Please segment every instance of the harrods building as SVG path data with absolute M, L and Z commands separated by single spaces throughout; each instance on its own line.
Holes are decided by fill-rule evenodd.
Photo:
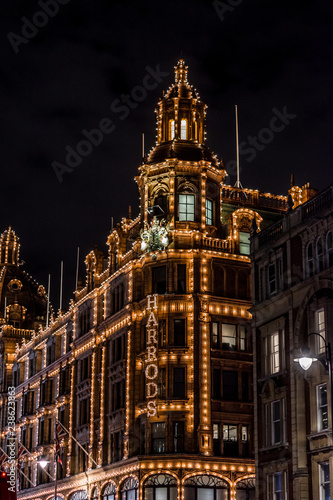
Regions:
M 251 328 L 250 232 L 261 230 L 278 220 L 287 210 L 287 198 L 227 184 L 224 166 L 205 144 L 205 105 L 194 88 L 188 83 L 185 62 L 180 60 L 175 69 L 175 80 L 157 104 L 157 142 L 139 167 L 136 177 L 140 198 L 140 214 L 135 218 L 125 216 L 107 238 L 107 253 L 94 249 L 86 257 L 86 282 L 76 290 L 68 311 L 50 315 L 50 324 L 46 326 L 46 291 L 24 275 L 16 252 L 7 249 L 19 246 L 18 238 L 10 229 L 2 234 L 0 271 L 1 287 L 1 448 L 5 450 L 9 432 L 6 423 L 6 393 L 8 386 L 16 386 L 18 439 L 28 450 L 20 462 L 18 499 L 47 500 L 54 498 L 54 483 L 36 461 L 43 455 L 50 462 L 47 470 L 52 477 L 55 472 L 54 418 L 58 419 L 87 452 L 89 456 L 66 433 L 61 441 L 62 466 L 58 464 L 58 500 L 245 500 L 254 498 L 253 351 Z M 292 189 L 289 196 L 298 205 L 309 197 L 310 190 L 305 187 Z

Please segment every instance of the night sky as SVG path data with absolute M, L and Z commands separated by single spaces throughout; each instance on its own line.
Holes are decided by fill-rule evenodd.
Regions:
M 146 153 L 155 143 L 155 106 L 161 94 L 174 80 L 173 68 L 181 56 L 189 67 L 189 79 L 207 105 L 207 144 L 227 166 L 230 184 L 235 184 L 235 157 L 234 104 L 238 105 L 240 143 L 244 143 L 240 157 L 242 186 L 286 195 L 292 172 L 298 185 L 309 182 L 320 190 L 332 183 L 333 80 L 332 3 L 328 1 L 287 0 L 163 1 L 57 0 L 2 0 L 0 5 L 1 55 L 0 101 L 1 209 L 1 232 L 11 225 L 20 237 L 24 268 L 46 287 L 48 273 L 51 273 L 51 301 L 56 310 L 59 305 L 60 260 L 64 260 L 65 304 L 74 290 L 77 246 L 81 253 L 80 275 L 84 276 L 84 257 L 96 244 L 107 253 L 106 241 L 113 216 L 115 224 L 128 214 L 128 206 L 132 205 L 133 216 L 137 215 L 138 197 L 134 178 L 141 160 L 141 134 L 145 134 Z M 98 143 L 76 161 L 77 166 L 56 175 L 53 162 L 66 165 L 67 150 L 76 149 L 87 133 L 101 125 L 108 125 L 108 132 L 97 138 Z M 282 125 L 272 118 L 284 113 L 285 125 L 272 132 L 272 123 Z M 119 103 L 128 98 L 128 104 Z

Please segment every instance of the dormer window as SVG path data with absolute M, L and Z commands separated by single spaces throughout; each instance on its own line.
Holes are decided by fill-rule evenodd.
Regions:
M 181 140 L 187 140 L 187 121 L 186 119 L 182 119 L 181 122 Z
M 172 140 L 175 138 L 175 122 L 174 120 L 170 120 L 169 123 L 169 139 Z

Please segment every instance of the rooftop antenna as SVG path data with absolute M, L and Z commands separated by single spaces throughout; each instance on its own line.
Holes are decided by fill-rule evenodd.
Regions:
M 48 285 L 47 302 L 47 307 L 46 324 L 46 328 L 48 328 L 49 324 L 49 315 L 50 297 L 50 273 L 48 276 Z
M 144 133 L 142 133 L 142 158 L 144 158 L 145 150 L 144 137 Z
M 238 127 L 238 109 L 236 104 L 235 106 L 235 113 L 236 133 L 236 150 L 237 170 L 237 179 L 235 184 L 234 187 L 239 188 L 243 188 L 243 187 L 240 181 L 240 177 L 239 160 L 239 146 Z
M 62 303 L 63 287 L 63 261 L 61 261 L 60 284 L 60 304 L 59 308 L 61 312 L 62 309 Z
M 114 224 L 113 217 L 111 217 L 111 233 L 113 230 Z
M 78 284 L 78 280 L 79 264 L 79 246 L 77 249 L 77 258 L 76 275 L 76 281 L 75 290 L 77 290 Z

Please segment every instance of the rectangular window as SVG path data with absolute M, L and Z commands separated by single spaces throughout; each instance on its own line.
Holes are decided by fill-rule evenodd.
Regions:
M 157 422 L 151 424 L 152 447 L 152 453 L 164 453 L 165 451 L 165 422 Z
M 157 266 L 159 267 L 154 267 L 152 270 L 152 293 L 155 294 L 155 293 L 160 294 L 165 294 L 166 292 L 166 266 Z
M 242 372 L 242 400 L 245 401 L 249 401 L 249 374 L 246 372 Z
M 242 445 L 243 456 L 249 456 L 249 450 L 248 431 L 248 427 L 247 425 L 243 425 L 241 429 L 241 433 Z
M 328 428 L 328 413 L 327 390 L 327 386 L 326 384 L 322 384 L 317 386 L 317 411 L 318 427 L 318 431 L 321 431 Z
M 271 443 L 272 445 L 280 443 L 286 441 L 286 430 L 285 403 L 285 399 L 280 400 L 272 401 L 270 411 L 271 409 L 271 416 L 270 420 L 271 424 Z
M 317 344 L 317 348 L 318 354 L 324 353 L 325 351 L 325 343 L 324 339 L 326 339 L 325 324 L 325 312 L 323 308 L 320 309 L 316 311 L 315 312 L 315 324 L 316 332 L 320 334 L 323 338 L 317 336 L 316 338 Z
M 274 294 L 276 291 L 276 274 L 275 263 L 273 263 L 268 266 L 268 290 L 270 295 Z
M 217 322 L 212 322 L 211 325 L 212 343 L 212 348 L 218 348 L 219 346 L 219 323 Z
M 223 399 L 229 401 L 237 401 L 238 399 L 238 372 L 236 371 L 223 370 Z
M 239 234 L 239 250 L 241 254 L 246 255 L 250 255 L 250 233 L 240 231 Z
M 177 292 L 182 294 L 186 293 L 186 264 L 178 264 L 177 267 Z
M 239 340 L 240 350 L 245 351 L 247 350 L 247 334 L 246 327 L 241 325 L 239 325 L 239 335 L 240 339 Z
M 219 369 L 213 369 L 213 395 L 214 399 L 221 399 L 221 370 Z
M 330 500 L 331 497 L 330 492 L 330 479 L 329 466 L 329 462 L 324 462 L 319 464 L 320 488 L 320 500 Z
M 236 425 L 232 425 L 226 424 L 228 425 L 223 425 L 223 442 L 224 456 L 229 456 L 231 457 L 238 456 L 238 426 Z
M 206 199 L 205 207 L 206 209 L 206 224 L 209 225 L 213 225 L 213 201 L 209 199 Z
M 166 396 L 166 368 L 163 367 L 159 369 L 159 377 L 158 394 L 160 398 L 165 398 Z
M 236 350 L 237 346 L 237 325 L 223 323 L 222 326 L 222 349 L 227 350 Z
M 186 320 L 184 319 L 175 319 L 174 322 L 174 346 L 178 346 L 182 347 L 186 345 Z
M 179 398 L 184 399 L 186 396 L 185 374 L 185 373 L 185 367 L 178 367 L 173 369 L 173 397 L 175 398 Z
M 213 447 L 214 455 L 216 456 L 221 454 L 220 437 L 220 427 L 219 423 L 213 423 Z
M 273 474 L 273 499 L 276 500 L 282 500 L 283 498 L 282 479 L 282 473 L 280 472 L 276 472 L 278 473 Z
M 176 453 L 183 453 L 184 451 L 184 434 L 185 430 L 184 421 L 180 421 L 178 422 L 173 422 L 173 452 Z
M 190 222 L 195 220 L 195 196 L 191 194 L 180 194 L 179 197 L 179 221 L 188 221 Z
M 280 363 L 279 342 L 279 332 L 275 332 L 266 339 L 269 344 L 268 348 L 269 350 L 269 373 L 271 374 L 278 373 L 280 370 Z

